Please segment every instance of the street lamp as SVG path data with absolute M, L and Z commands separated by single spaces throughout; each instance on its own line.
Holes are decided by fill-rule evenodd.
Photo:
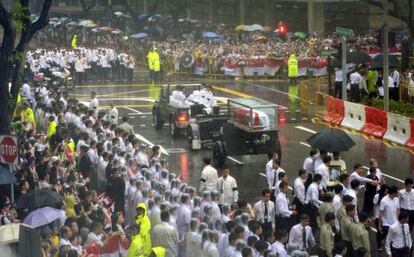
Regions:
M 388 0 L 383 0 L 383 34 L 382 32 L 383 40 L 383 70 L 384 102 L 384 111 L 388 112 L 389 110 L 389 78 L 388 80 L 389 72 L 389 55 L 388 34 Z

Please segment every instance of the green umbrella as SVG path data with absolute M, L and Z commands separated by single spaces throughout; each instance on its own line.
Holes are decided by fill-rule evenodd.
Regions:
M 306 38 L 306 34 L 303 32 L 295 32 L 294 35 L 295 37 L 303 39 Z

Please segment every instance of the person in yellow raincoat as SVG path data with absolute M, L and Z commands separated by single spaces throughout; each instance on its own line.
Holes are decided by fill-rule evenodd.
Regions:
M 155 83 L 159 83 L 161 78 L 160 67 L 160 56 L 156 47 L 154 47 L 152 54 L 152 65 L 154 74 L 154 78 L 153 78 Z
M 62 154 L 62 158 L 63 160 L 65 159 L 70 161 L 74 160 L 75 154 L 76 154 L 75 149 L 75 144 L 73 140 L 68 134 L 64 134 L 63 137 L 64 141 L 63 139 L 64 150 Z
M 153 49 L 150 49 L 150 50 L 147 55 L 148 66 L 149 72 L 149 76 L 150 80 L 153 80 L 154 79 L 154 75 L 153 58 Z
M 295 54 L 291 54 L 291 55 L 288 61 L 288 76 L 291 81 L 292 82 L 296 84 L 296 82 L 298 75 L 298 62 L 296 58 Z
M 142 239 L 140 235 L 140 226 L 136 224 L 134 224 L 131 226 L 131 230 L 133 235 L 131 239 L 131 243 L 129 248 L 127 257 L 144 257 L 144 245 L 142 241 Z
M 156 247 L 152 248 L 152 251 L 149 257 L 165 257 L 166 251 L 166 249 L 162 247 Z
M 77 35 L 73 35 L 71 43 L 72 49 L 73 49 L 77 48 Z
M 47 134 L 46 137 L 48 141 L 56 132 L 57 122 L 56 124 L 55 117 L 53 115 L 49 117 L 49 123 L 47 131 Z
M 30 108 L 28 103 L 25 103 L 23 109 L 20 113 L 21 120 L 22 122 L 26 122 L 29 129 L 34 129 L 32 130 L 36 131 L 36 125 L 33 110 Z
M 142 240 L 142 242 L 144 246 L 144 256 L 149 256 L 151 252 L 151 237 L 150 233 L 151 227 L 151 222 L 147 214 L 147 208 L 145 204 L 146 203 L 142 203 L 138 204 L 136 209 L 137 213 L 136 224 L 140 226 L 140 232 L 139 234 Z

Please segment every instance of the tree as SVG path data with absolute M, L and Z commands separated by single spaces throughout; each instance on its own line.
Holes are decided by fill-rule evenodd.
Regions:
M 388 0 L 390 7 L 388 11 L 389 15 L 399 19 L 406 23 L 409 30 L 408 38 L 404 39 L 402 43 L 403 46 L 402 65 L 404 71 L 408 66 L 409 59 L 408 58 L 412 53 L 413 46 L 414 40 L 414 5 L 413 0 Z M 382 8 L 383 6 L 383 1 L 373 0 L 365 0 L 368 4 Z
M 12 117 L 15 108 L 19 91 L 23 81 L 24 69 L 26 58 L 27 47 L 35 33 L 45 27 L 48 23 L 48 14 L 53 0 L 44 0 L 40 15 L 37 19 L 33 20 L 29 9 L 29 4 L 30 0 L 21 0 L 15 1 L 11 9 L 8 11 L 0 0 L 0 24 L 3 29 L 3 37 L 0 52 L 0 134 L 9 134 Z M 11 86 L 9 90 L 9 82 L 11 82 Z

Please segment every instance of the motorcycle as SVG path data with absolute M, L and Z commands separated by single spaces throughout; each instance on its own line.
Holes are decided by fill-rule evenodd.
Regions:
M 35 86 L 38 87 L 45 86 L 49 89 L 58 90 L 62 87 L 64 87 L 69 90 L 76 88 L 75 87 L 75 82 L 71 76 L 69 70 L 65 69 L 53 68 L 50 71 L 50 76 L 45 76 L 45 74 L 40 72 L 35 74 L 33 77 L 33 81 Z

